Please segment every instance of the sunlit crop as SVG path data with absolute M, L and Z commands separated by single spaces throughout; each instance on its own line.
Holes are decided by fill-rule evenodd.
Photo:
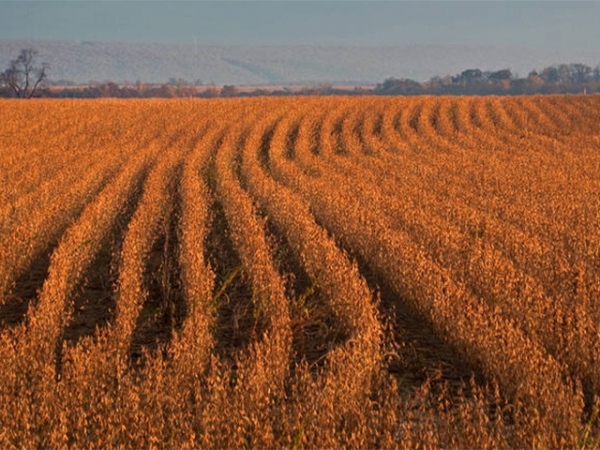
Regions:
M 600 334 L 600 97 L 554 97 L 275 98 L 167 101 L 0 101 L 0 448 L 394 448 L 462 448 L 507 447 L 582 448 L 599 446 Z

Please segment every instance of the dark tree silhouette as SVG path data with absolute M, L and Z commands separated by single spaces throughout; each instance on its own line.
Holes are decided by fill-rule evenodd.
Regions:
M 503 80 L 510 80 L 512 77 L 512 72 L 508 69 L 504 69 L 499 71 L 491 72 L 489 75 L 489 80 L 495 83 L 497 83 Z
M 37 51 L 30 48 L 22 49 L 18 57 L 10 62 L 9 66 L 1 75 L 1 82 L 12 91 L 17 98 L 32 98 L 47 79 L 49 68 L 49 64 L 44 62 L 38 66 L 36 61 Z
M 236 87 L 232 85 L 224 85 L 222 89 L 221 90 L 221 97 L 235 97 L 238 95 L 238 91 Z

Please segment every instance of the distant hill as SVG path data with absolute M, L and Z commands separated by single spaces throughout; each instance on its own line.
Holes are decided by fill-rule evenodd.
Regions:
M 452 45 L 402 45 L 383 47 L 277 45 L 267 46 L 170 45 L 162 44 L 0 40 L 0 68 L 4 68 L 23 48 L 32 47 L 39 51 L 41 59 L 50 63 L 52 81 L 67 80 L 78 84 L 110 80 L 118 83 L 142 81 L 160 83 L 172 78 L 182 78 L 189 81 L 201 80 L 204 84 L 265 85 L 282 85 L 332 83 L 339 84 L 374 84 L 388 77 L 403 77 L 423 81 L 435 75 L 455 74 L 469 68 L 479 68 L 483 70 L 509 69 L 524 76 L 534 68 L 539 69 L 553 64 L 579 62 L 593 66 L 600 64 L 600 51 L 584 50 L 541 50 L 524 47 L 507 47 Z

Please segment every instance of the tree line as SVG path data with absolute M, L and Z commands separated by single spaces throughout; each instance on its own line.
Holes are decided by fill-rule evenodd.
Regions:
M 533 70 L 525 77 L 520 77 L 507 69 L 496 71 L 482 71 L 478 69 L 468 69 L 454 76 L 439 77 L 435 76 L 424 82 L 419 82 L 404 78 L 389 78 L 375 87 L 374 94 L 387 95 L 515 95 L 542 94 L 591 93 L 600 92 L 600 65 L 593 68 L 587 65 L 579 63 L 561 64 L 547 67 L 540 71 Z
M 149 84 L 139 81 L 134 85 L 120 85 L 111 81 L 75 87 L 51 86 L 49 79 L 50 64 L 37 61 L 37 51 L 30 48 L 23 50 L 0 75 L 0 97 L 11 98 L 32 98 L 36 97 L 57 98 L 174 98 L 197 97 L 211 98 L 220 97 L 310 95 L 507 95 L 600 93 L 600 65 L 593 68 L 585 64 L 577 63 L 553 65 L 539 71 L 533 70 L 524 78 L 508 69 L 493 71 L 483 71 L 479 69 L 469 69 L 453 76 L 436 76 L 422 82 L 406 78 L 390 77 L 373 87 L 342 88 L 327 84 L 297 88 L 271 88 L 241 89 L 233 85 L 217 86 L 202 86 L 198 80 L 193 83 L 173 78 L 162 84 Z

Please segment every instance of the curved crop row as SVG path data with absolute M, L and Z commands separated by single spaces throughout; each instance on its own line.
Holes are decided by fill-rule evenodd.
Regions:
M 183 146 L 176 140 L 165 144 L 170 147 L 163 150 L 161 157 L 148 175 L 141 198 L 124 237 L 121 255 L 122 264 L 119 270 L 118 293 L 115 322 L 112 332 L 112 342 L 119 357 L 125 357 L 131 343 L 131 338 L 140 312 L 147 295 L 145 283 L 146 262 L 153 246 L 158 238 L 162 228 L 166 228 L 173 210 L 176 187 L 179 177 L 179 169 L 186 154 L 191 151 L 189 143 L 184 140 Z
M 236 382 L 228 406 L 233 423 L 243 423 L 242 434 L 249 433 L 253 430 L 258 431 L 251 439 L 251 445 L 263 445 L 267 442 L 272 442 L 275 432 L 271 422 L 264 422 L 265 411 L 272 411 L 273 416 L 279 414 L 280 402 L 285 396 L 285 384 L 290 372 L 292 335 L 289 305 L 282 276 L 277 272 L 267 237 L 264 222 L 258 215 L 251 198 L 241 185 L 238 173 L 240 153 L 248 134 L 254 129 L 256 122 L 255 113 L 265 110 L 263 105 L 258 105 L 253 113 L 241 115 L 231 121 L 234 125 L 227 131 L 215 157 L 217 175 L 216 186 L 216 195 L 223 208 L 235 251 L 239 256 L 243 269 L 242 273 L 248 276 L 252 289 L 257 337 L 251 342 L 247 351 L 237 356 Z M 268 116 L 272 118 L 278 115 L 276 107 Z
M 176 352 L 177 363 L 183 366 L 202 367 L 207 361 L 212 348 L 211 328 L 215 326 L 211 311 L 214 286 L 214 274 L 204 256 L 204 247 L 208 232 L 210 196 L 208 187 L 203 180 L 211 154 L 222 130 L 211 128 L 184 163 L 180 188 L 182 202 L 180 263 L 182 270 L 182 285 L 187 303 L 188 315 L 183 326 L 181 337 L 174 345 Z M 186 357 L 189 352 L 196 356 L 191 360 Z
M 523 398 L 532 408 L 539 409 L 549 422 L 560 429 L 559 425 L 576 417 L 579 403 L 562 380 L 563 369 L 541 348 L 522 334 L 513 324 L 496 316 L 491 308 L 469 295 L 449 277 L 446 271 L 425 258 L 422 251 L 402 232 L 392 230 L 382 221 L 380 216 L 366 207 L 369 203 L 360 201 L 356 193 L 362 189 L 350 190 L 346 187 L 348 182 L 336 177 L 309 179 L 288 162 L 285 170 L 293 170 L 295 174 L 285 176 L 291 186 L 310 202 L 317 217 L 340 238 L 386 278 L 400 296 L 428 316 L 443 334 L 458 347 L 462 349 L 481 365 L 488 374 L 498 377 L 507 393 L 518 398 Z M 299 158 L 311 158 L 298 148 L 296 153 Z M 497 346 L 496 342 L 505 342 L 503 346 Z M 529 380 L 522 384 L 517 379 Z M 340 211 L 345 219 L 340 221 Z M 554 398 L 547 397 L 551 391 Z M 331 193 L 324 197 L 323 192 Z M 279 161 L 286 163 L 280 156 Z
M 254 290 L 255 299 L 269 323 L 268 328 L 273 335 L 269 337 L 287 348 L 290 341 L 289 316 L 283 283 L 280 276 L 275 270 L 266 238 L 264 226 L 257 216 L 251 199 L 241 186 L 236 172 L 238 148 L 243 144 L 244 127 L 239 127 L 228 132 L 216 156 L 216 164 L 218 173 L 217 184 L 217 193 L 222 204 L 231 230 L 232 238 L 245 270 L 251 279 Z M 243 123 L 253 123 L 247 119 Z
M 114 175 L 123 161 L 128 155 L 113 152 L 94 162 L 93 166 L 79 178 L 72 178 L 68 184 L 57 187 L 57 191 L 51 191 L 43 197 L 37 199 L 24 213 L 0 238 L 0 246 L 4 249 L 0 260 L 0 305 L 4 302 L 5 296 L 19 276 L 28 269 L 29 265 L 57 239 L 74 218 L 78 216 L 85 206 L 103 187 Z
M 404 447 L 593 447 L 599 429 L 592 398 L 600 392 L 600 265 L 600 193 L 597 120 L 598 98 L 583 97 L 562 98 L 355 97 L 191 100 L 182 101 L 0 102 L 0 184 L 0 288 L 0 447 L 128 447 L 227 448 L 250 447 L 381 448 Z M 471 384 L 461 384 L 473 370 L 475 377 Z
M 381 196 L 370 196 L 368 204 L 386 216 L 390 223 L 410 234 L 438 264 L 447 268 L 453 279 L 459 281 L 488 303 L 499 308 L 505 317 L 513 320 L 532 337 L 539 338 L 544 347 L 569 367 L 572 375 L 581 376 L 591 385 L 597 385 L 599 363 L 593 318 L 593 313 L 582 314 L 581 310 L 572 308 L 563 299 L 550 297 L 545 294 L 543 285 L 534 277 L 537 272 L 525 268 L 534 261 L 518 255 L 517 265 L 507 256 L 520 251 L 509 247 L 503 241 L 510 237 L 508 226 L 477 213 L 477 209 L 455 204 L 449 216 L 447 203 L 426 191 L 417 179 L 400 182 L 389 181 L 376 184 L 385 178 L 383 174 L 369 173 L 368 168 L 347 167 L 347 176 L 354 178 L 359 176 L 376 191 L 380 185 Z M 408 201 L 398 201 L 399 196 L 420 200 L 419 205 L 414 205 Z M 563 329 L 560 323 L 579 323 L 575 328 Z M 448 201 L 455 197 L 449 192 Z
M 288 242 L 299 256 L 304 267 L 310 277 L 317 280 L 319 288 L 327 300 L 332 303 L 332 309 L 342 323 L 356 352 L 356 359 L 354 367 L 371 362 L 376 356 L 380 344 L 379 327 L 374 308 L 371 302 L 372 295 L 365 282 L 359 275 L 358 270 L 337 247 L 334 240 L 315 221 L 309 210 L 309 205 L 289 189 L 271 179 L 258 162 L 258 153 L 261 128 L 257 128 L 255 133 L 251 134 L 245 147 L 242 169 L 252 193 L 256 195 L 261 206 L 267 212 L 268 216 L 285 235 Z M 273 166 L 277 166 L 277 154 L 290 145 L 288 133 L 293 124 L 301 120 L 298 115 L 288 114 L 275 126 L 269 152 L 273 157 L 270 161 Z M 297 146 L 308 146 L 311 122 L 309 118 L 304 116 L 299 126 Z
M 156 157 L 157 149 L 154 145 L 137 154 L 107 186 L 83 211 L 77 222 L 67 229 L 52 256 L 48 274 L 40 293 L 37 305 L 29 312 L 27 328 L 30 334 L 29 339 L 39 345 L 38 357 L 49 363 L 53 356 L 53 352 L 63 328 L 67 324 L 72 313 L 69 302 L 76 288 L 109 234 L 117 217 L 125 208 L 152 161 Z

